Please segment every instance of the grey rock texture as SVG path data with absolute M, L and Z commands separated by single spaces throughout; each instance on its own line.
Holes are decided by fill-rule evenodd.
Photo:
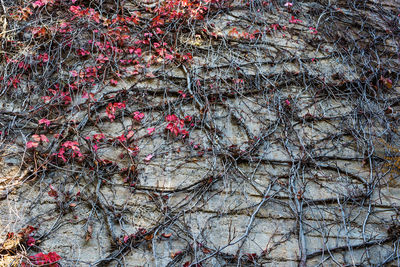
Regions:
M 41 241 L 38 245 L 45 252 L 55 251 L 62 257 L 61 266 L 177 266 L 201 264 L 205 266 L 363 266 L 398 265 L 398 246 L 400 238 L 399 205 L 399 136 L 400 88 L 398 84 L 399 58 L 399 3 L 395 1 L 293 1 L 293 7 L 284 7 L 285 1 L 233 1 L 229 8 L 210 14 L 205 25 L 215 36 L 196 31 L 177 34 L 175 43 L 193 54 L 192 64 L 153 65 L 149 69 L 156 77 L 122 77 L 117 86 L 103 86 L 95 96 L 101 104 L 89 115 L 84 100 L 74 99 L 70 109 L 55 122 L 79 133 L 76 137 L 82 152 L 92 156 L 91 165 L 77 161 L 59 165 L 52 163 L 48 156 L 57 150 L 52 138 L 46 149 L 33 152 L 25 147 L 40 118 L 30 115 L 27 105 L 10 94 L 3 94 L 0 103 L 0 132 L 10 131 L 9 136 L 0 133 L 0 236 L 4 238 L 8 232 L 16 232 L 27 225 L 38 227 L 35 237 Z M 187 138 L 177 137 L 167 130 L 166 115 L 192 116 L 192 122 L 184 122 L 189 132 Z M 111 94 L 126 102 L 126 109 L 116 111 L 116 120 L 112 122 L 106 117 L 107 96 Z M 109 142 L 100 143 L 96 154 L 90 154 L 90 147 L 84 138 L 101 132 Z M 134 132 L 133 138 L 122 145 L 114 139 L 130 131 Z M 139 123 L 131 118 L 134 111 L 144 112 L 144 119 Z M 247 39 L 241 32 L 263 31 Z M 392 79 L 390 88 L 382 83 L 381 77 Z M 58 198 L 49 195 L 50 185 L 58 192 Z M 126 8 L 133 10 L 141 3 L 126 3 Z M 76 120 L 78 127 L 66 126 L 70 120 Z M 135 145 L 139 149 L 137 155 L 129 154 Z M 293 15 L 302 22 L 290 23 Z M 153 127 L 155 132 L 148 134 L 147 129 Z M 55 126 L 53 134 L 62 129 Z

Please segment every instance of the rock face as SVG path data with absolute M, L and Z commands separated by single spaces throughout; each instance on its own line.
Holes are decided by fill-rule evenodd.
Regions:
M 397 265 L 400 233 L 399 210 L 399 92 L 398 77 L 400 61 L 399 1 L 324 1 L 295 2 L 273 1 L 209 1 L 203 19 L 184 18 L 151 28 L 147 34 L 163 31 L 164 42 L 182 56 L 190 53 L 191 60 L 181 61 L 168 48 L 157 58 L 151 58 L 156 38 L 139 51 L 135 48 L 139 63 L 128 65 L 118 82 L 110 82 L 115 62 L 97 57 L 93 59 L 108 64 L 100 83 L 92 82 L 93 89 L 71 88 L 73 82 L 83 78 L 72 70 L 88 67 L 80 61 L 50 49 L 50 61 L 43 60 L 38 70 L 47 80 L 23 74 L 18 87 L 1 79 L 0 97 L 0 234 L 5 240 L 7 232 L 16 232 L 30 224 L 38 229 L 31 235 L 37 240 L 34 246 L 21 245 L 28 249 L 26 255 L 54 251 L 62 257 L 61 266 L 354 266 Z M 121 3 L 122 13 L 140 12 L 143 25 L 155 22 L 156 2 Z M 67 101 L 65 94 L 57 107 L 54 99 L 46 101 L 46 90 L 68 76 L 71 98 Z M 3 45 L 25 38 L 23 30 L 3 36 Z M 80 32 L 79 45 L 73 42 L 72 47 L 84 47 L 91 25 Z M 10 61 L 3 59 L 1 76 L 10 78 Z M 19 60 L 26 51 L 6 47 L 5 51 Z M 64 58 L 62 70 L 51 62 L 57 55 Z M 62 16 L 54 5 L 47 6 L 49 14 Z M 111 13 L 113 1 L 104 1 L 104 10 Z M 143 34 L 139 23 L 128 34 Z M 38 143 L 36 148 L 26 147 L 29 141 Z M 5 8 L 12 9 L 11 3 L 5 1 Z M 82 7 L 91 5 L 83 1 L 78 1 Z M 9 252 L 3 246 L 0 256 Z M 168 52 L 176 58 L 168 60 Z

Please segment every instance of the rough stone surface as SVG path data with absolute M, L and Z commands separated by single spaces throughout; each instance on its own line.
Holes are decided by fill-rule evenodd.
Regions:
M 133 101 L 114 123 L 107 121 L 102 108 L 103 124 L 86 126 L 81 136 L 102 132 L 110 139 L 126 133 L 126 129 L 135 128 L 135 141 L 140 150 L 134 161 L 127 156 L 121 157 L 126 148 L 116 145 L 100 144 L 97 155 L 100 159 L 112 161 L 114 165 L 98 166 L 98 170 L 87 171 L 81 166 L 51 166 L 52 171 L 35 174 L 35 161 L 28 164 L 20 156 L 29 157 L 23 147 L 24 135 L 18 136 L 13 143 L 1 138 L 0 173 L 0 237 L 28 225 L 36 225 L 41 239 L 40 248 L 45 251 L 57 251 L 62 257 L 62 266 L 95 266 L 105 259 L 110 259 L 106 266 L 181 266 L 186 262 L 202 262 L 203 266 L 306 266 L 348 266 L 381 264 L 389 261 L 396 265 L 399 233 L 398 208 L 400 204 L 398 173 L 387 171 L 383 162 L 392 148 L 383 141 L 388 128 L 382 102 L 374 102 L 361 112 L 379 114 L 369 119 L 359 118 L 362 101 L 375 101 L 346 91 L 338 80 L 357 83 L 362 74 L 358 68 L 335 53 L 335 43 L 344 32 L 332 33 L 331 39 L 319 40 L 321 48 L 315 49 L 305 25 L 319 25 L 322 32 L 331 22 L 323 16 L 333 10 L 317 2 L 295 3 L 303 9 L 305 24 L 288 25 L 288 33 L 277 32 L 253 42 L 227 39 L 208 40 L 198 36 L 182 35 L 179 41 L 194 50 L 204 52 L 195 55 L 189 74 L 205 81 L 215 80 L 207 89 L 209 95 L 216 94 L 211 104 L 212 97 L 180 99 L 176 94 L 163 96 L 165 88 L 175 93 L 186 88 L 186 74 L 181 68 L 171 67 L 165 75 L 173 78 L 139 82 L 126 80 L 116 87 L 104 89 L 104 93 L 135 85 L 135 90 L 146 96 L 142 102 Z M 165 132 L 164 116 L 169 113 L 155 109 L 161 103 L 178 103 L 173 108 L 178 114 L 193 116 L 199 126 L 192 129 L 187 139 L 182 141 Z M 233 25 L 240 31 L 253 26 L 252 8 L 218 13 L 208 22 L 215 25 L 214 33 L 227 36 Z M 376 16 L 367 20 L 386 27 L 387 23 L 372 10 L 377 5 L 390 11 L 396 10 L 394 2 L 366 1 L 365 16 Z M 283 2 L 278 2 L 282 12 L 257 15 L 262 22 L 283 24 L 289 15 L 284 11 Z M 329 1 L 343 14 L 343 20 L 351 20 L 354 10 L 343 1 Z M 153 235 L 139 242 L 123 243 L 123 237 L 137 233 L 146 228 Z M 134 181 L 126 183 L 117 170 L 127 168 L 138 174 Z M 146 118 L 139 124 L 132 121 L 128 114 L 142 108 Z M 1 106 L 4 112 L 25 112 L 16 102 Z M 386 41 L 385 47 L 398 54 L 398 39 Z M 400 88 L 395 86 L 387 93 L 391 99 L 399 98 Z M 60 191 L 58 200 L 48 195 L 50 184 Z M 394 104 L 393 125 L 397 127 L 399 106 Z M 81 121 L 87 113 L 83 111 L 74 115 L 74 120 Z M 334 84 L 325 93 L 321 81 Z M 201 88 L 192 87 L 198 97 L 204 95 Z M 145 130 L 150 127 L 157 128 L 151 137 Z M 244 78 L 243 85 L 231 81 Z M 305 76 L 313 81 L 304 84 Z M 61 192 L 71 196 L 67 201 Z M 112 260 L 115 251 L 121 252 Z M 352 31 L 360 27 L 353 25 Z M 344 91 L 331 93 L 335 89 Z M 122 244 L 115 244 L 113 238 Z

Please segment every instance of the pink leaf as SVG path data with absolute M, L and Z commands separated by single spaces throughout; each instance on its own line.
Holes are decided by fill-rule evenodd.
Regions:
M 40 140 L 43 142 L 49 142 L 49 140 L 45 135 L 41 134 L 40 136 Z
M 165 59 L 172 60 L 173 60 L 174 56 L 170 54 L 166 54 L 165 57 Z
M 50 189 L 48 193 L 48 195 L 55 198 L 56 199 L 58 198 L 58 194 L 55 188 L 51 185 L 50 186 L 49 185 Z
M 142 52 L 141 48 L 138 48 L 134 50 L 134 53 L 139 57 L 141 57 L 142 53 Z
M 163 34 L 164 32 L 164 31 L 157 27 L 156 29 L 156 33 L 159 34 Z
M 155 130 L 155 128 L 148 128 L 147 131 L 150 136 Z
M 35 134 L 31 136 L 33 137 L 32 138 L 37 142 L 40 142 L 41 141 L 41 137 L 39 135 Z
M 81 48 L 77 50 L 77 54 L 80 56 L 85 56 L 90 54 L 90 52 Z
M 78 72 L 75 70 L 71 70 L 73 71 L 70 71 L 71 76 L 73 77 L 77 77 L 78 76 Z
M 147 162 L 148 162 L 152 159 L 153 155 L 152 154 L 148 154 L 150 155 L 146 156 L 144 160 Z
M 150 72 L 146 74 L 146 77 L 150 78 L 154 78 L 156 76 L 151 72 Z
M 39 143 L 34 142 L 30 141 L 28 142 L 27 142 L 26 146 L 29 150 L 29 148 L 34 148 L 38 147 Z
M 49 96 L 42 96 L 41 98 L 46 104 L 50 102 L 51 101 L 51 97 Z
M 183 129 L 179 132 L 182 134 L 183 138 L 185 138 L 189 133 L 187 130 Z
M 88 93 L 86 92 L 88 91 L 83 91 L 82 96 L 83 99 L 88 99 L 89 97 Z
M 165 117 L 166 121 L 170 122 L 174 122 L 174 121 L 178 120 L 177 116 L 173 114 L 172 115 L 168 115 Z
M 60 148 L 59 152 L 55 154 L 65 162 L 67 161 L 64 155 L 65 151 L 65 150 L 64 148 Z
M 32 237 L 30 235 L 26 243 L 28 246 L 33 246 L 34 245 L 36 240 Z
M 105 138 L 104 134 L 100 133 L 101 134 L 94 134 L 93 137 L 96 141 L 99 141 Z
M 79 6 L 71 6 L 69 10 L 74 13 L 76 14 L 77 13 L 81 10 L 81 7 Z
M 184 91 L 180 90 L 177 92 L 183 97 L 181 98 L 186 98 L 186 94 L 182 92 Z
M 133 137 L 134 133 L 133 131 L 129 131 L 127 135 L 126 136 L 127 139 L 131 139 L 129 138 Z
M 35 9 L 37 7 L 41 7 L 49 3 L 51 4 L 55 1 L 53 0 L 38 0 L 34 2 L 33 1 L 32 5 Z
M 110 80 L 111 85 L 116 86 L 118 83 L 119 82 L 113 79 Z
M 29 256 L 30 261 L 37 266 L 55 266 L 55 263 L 61 259 L 61 257 L 55 252 L 51 252 L 47 254 L 41 252 L 37 254 L 32 256 Z
M 302 23 L 303 21 L 299 19 L 297 19 L 293 16 L 291 16 L 291 20 L 290 18 L 289 23 L 297 24 L 298 23 Z
M 127 141 L 126 140 L 126 139 L 124 135 L 122 133 L 122 135 L 117 137 L 117 139 L 121 142 Z
M 133 117 L 136 121 L 140 122 L 144 117 L 145 116 L 144 113 L 138 112 L 140 111 L 135 111 L 134 113 L 134 117 Z
M 98 62 L 103 63 L 104 63 L 110 59 L 108 57 L 103 55 L 104 54 L 100 54 L 97 59 Z
M 46 124 L 46 126 L 49 126 L 51 123 L 51 121 L 44 118 L 39 120 L 39 124 Z

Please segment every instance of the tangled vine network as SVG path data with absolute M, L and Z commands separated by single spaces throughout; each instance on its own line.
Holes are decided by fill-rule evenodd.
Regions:
M 400 180 L 400 86 L 400 3 L 396 0 L 322 0 L 310 1 L 245 0 L 0 0 L 0 266 L 342 266 L 400 266 Z

